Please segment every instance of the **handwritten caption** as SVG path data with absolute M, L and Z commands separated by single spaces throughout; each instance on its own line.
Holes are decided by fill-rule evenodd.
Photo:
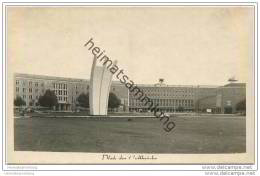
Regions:
M 122 154 L 118 155 L 114 154 L 103 154 L 102 156 L 102 160 L 122 160 L 120 161 L 125 160 L 158 160 L 156 159 L 158 158 L 153 155 L 137 154 Z

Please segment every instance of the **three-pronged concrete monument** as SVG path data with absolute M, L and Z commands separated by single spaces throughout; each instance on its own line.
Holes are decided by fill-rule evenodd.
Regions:
M 93 115 L 107 115 L 108 103 L 109 93 L 113 74 L 106 68 L 106 64 L 101 65 L 103 66 L 98 66 L 97 63 L 97 59 L 95 55 L 94 57 L 91 71 L 90 86 L 89 98 L 90 100 L 90 114 Z

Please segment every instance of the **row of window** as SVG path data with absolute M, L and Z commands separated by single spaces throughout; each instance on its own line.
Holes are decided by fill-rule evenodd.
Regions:
M 59 83 L 55 83 L 53 84 L 54 88 L 55 89 L 67 89 L 67 84 Z M 75 89 L 84 89 L 85 85 L 75 85 Z M 86 87 L 87 91 L 89 89 L 89 85 L 87 85 Z
M 160 94 L 152 93 L 146 93 L 145 95 L 149 97 L 165 97 L 169 96 L 174 97 L 187 97 L 194 96 L 193 92 L 192 94 L 181 94 L 183 95 L 177 94 L 170 94 L 164 93 Z M 135 97 L 136 95 L 135 94 L 131 94 L 131 97 Z
M 33 82 L 32 81 L 28 81 L 30 82 L 28 83 L 31 88 L 33 86 Z M 37 87 L 39 86 L 39 83 L 38 82 L 34 82 L 34 86 Z M 16 85 L 19 85 L 20 83 L 20 81 L 18 80 L 16 80 Z M 26 85 L 26 81 L 22 81 L 22 85 Z M 44 83 L 41 83 L 41 86 L 44 87 Z
M 85 85 L 80 85 L 82 86 L 75 85 L 75 89 L 84 89 Z M 89 89 L 89 85 L 87 85 L 86 87 L 87 91 Z
M 61 83 L 54 83 L 53 86 L 54 84 L 54 89 L 67 89 L 67 84 Z
M 186 100 L 182 99 L 183 100 L 177 99 L 151 99 L 152 103 L 157 105 L 158 104 L 160 106 L 172 106 L 176 105 L 187 106 L 193 106 L 193 100 L 189 99 L 190 100 Z M 147 102 L 144 101 L 142 102 L 138 100 L 130 100 L 129 104 L 131 105 L 129 106 L 138 106 L 143 105 Z
M 55 90 L 55 94 L 58 95 L 68 95 L 68 91 L 66 90 Z M 27 89 L 26 88 L 22 88 L 22 92 L 25 93 L 27 92 Z M 20 89 L 19 87 L 16 87 L 16 93 L 19 93 Z M 33 91 L 33 88 L 29 88 L 28 91 L 30 93 L 34 92 Z M 39 93 L 40 92 L 39 89 L 35 89 L 34 91 L 35 93 Z M 79 93 L 78 91 L 75 92 L 77 96 Z M 42 93 L 46 92 L 44 91 L 46 90 L 42 90 Z
M 61 101 L 66 101 L 67 102 L 68 101 L 68 97 L 66 97 L 58 96 L 58 100 Z
M 171 93 L 194 93 L 194 90 L 188 89 L 189 90 L 178 89 L 174 88 L 176 89 L 162 89 L 164 88 L 156 89 L 143 89 L 141 86 L 140 88 L 143 92 L 152 93 L 160 93 L 164 92 Z
M 53 83 L 54 90 L 55 89 L 67 89 L 67 84 L 61 83 Z M 40 83 L 38 82 L 29 81 L 28 83 L 29 87 L 32 87 L 34 85 L 36 87 L 38 87 Z M 23 84 L 21 85 L 26 85 L 27 81 L 25 80 L 16 80 L 16 84 L 18 87 L 21 82 Z M 84 89 L 85 85 L 75 85 L 75 89 Z M 87 91 L 89 89 L 89 85 L 87 85 L 86 87 Z M 44 83 L 42 81 L 41 86 L 44 87 Z
M 22 95 L 22 97 L 24 100 L 28 97 L 26 95 Z M 28 96 L 31 101 L 33 98 L 33 97 L 34 96 L 30 95 Z M 37 101 L 39 97 L 38 95 L 34 98 L 36 98 Z
M 16 87 L 16 93 L 19 93 L 20 90 L 19 87 Z M 22 92 L 25 93 L 26 93 L 27 89 L 26 88 L 22 88 Z M 28 89 L 30 94 L 31 93 L 33 92 L 33 89 L 31 88 Z M 35 93 L 38 93 L 39 91 L 39 89 L 35 89 Z M 44 93 L 44 90 L 42 90 L 42 93 Z
M 58 89 L 67 90 L 68 89 L 67 84 L 58 83 L 56 84 L 57 83 L 52 84 L 54 85 L 54 89 Z M 80 90 L 84 89 L 85 86 L 81 86 L 75 85 L 76 93 L 77 95 L 78 93 L 78 91 L 76 90 L 80 89 Z M 90 89 L 89 88 L 89 85 L 87 85 L 86 90 Z
M 58 95 L 67 95 L 67 90 L 55 90 L 55 94 Z

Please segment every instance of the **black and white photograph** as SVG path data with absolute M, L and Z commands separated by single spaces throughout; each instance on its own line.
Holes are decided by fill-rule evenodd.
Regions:
M 8 150 L 7 161 L 11 163 L 47 164 L 100 163 L 168 163 L 254 163 L 254 83 L 254 67 L 255 7 L 249 5 L 205 6 L 201 5 L 177 6 L 70 6 L 14 6 L 6 6 L 6 30 L 7 98 L 7 144 Z

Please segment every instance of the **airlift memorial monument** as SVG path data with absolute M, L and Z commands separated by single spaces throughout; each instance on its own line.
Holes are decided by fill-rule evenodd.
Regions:
M 91 71 L 90 86 L 90 94 L 89 98 L 90 106 L 90 114 L 93 115 L 107 115 L 108 105 L 109 92 L 110 90 L 112 79 L 113 74 L 106 68 L 106 63 L 101 66 L 97 65 L 97 59 L 95 55 L 94 57 Z

